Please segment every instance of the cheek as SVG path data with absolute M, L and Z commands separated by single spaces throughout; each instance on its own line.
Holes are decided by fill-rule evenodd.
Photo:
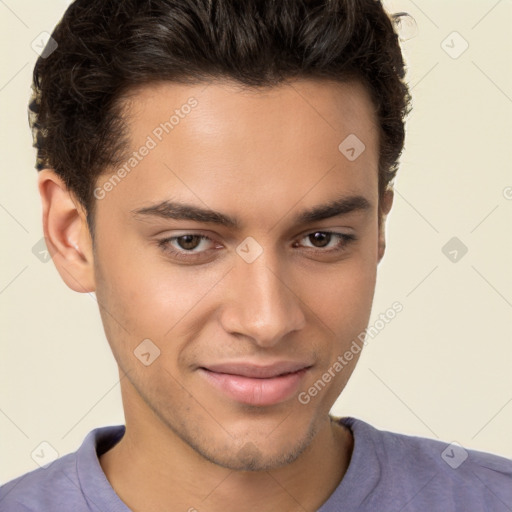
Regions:
M 364 251 L 362 248 L 349 257 L 335 265 L 320 267 L 302 273 L 301 284 L 302 295 L 301 299 L 336 333 L 350 331 L 352 327 L 358 327 L 369 318 L 375 288 L 377 265 L 375 251 Z
M 223 269 L 218 266 L 204 267 L 177 265 L 166 259 L 163 252 L 153 244 L 134 239 L 127 242 L 128 237 L 124 237 L 124 248 L 122 237 L 111 236 L 108 244 L 98 244 L 97 266 L 98 284 L 97 297 L 101 295 L 112 311 L 112 316 L 116 312 L 116 320 L 120 323 L 135 337 L 161 338 L 172 334 L 172 329 L 186 319 L 187 314 L 198 307 L 211 288 L 222 279 Z
M 310 283 L 303 293 L 308 296 L 307 305 L 311 304 L 314 315 L 311 320 L 321 331 L 320 341 L 316 345 L 318 364 L 316 370 L 305 385 L 299 398 L 302 404 L 308 403 L 308 407 L 328 412 L 344 388 L 354 370 L 363 349 L 363 342 L 360 336 L 368 326 L 375 288 L 376 268 L 371 259 L 355 258 L 350 261 L 347 260 L 328 275 L 320 279 L 318 275 L 309 277 Z M 321 290 L 317 286 L 322 283 Z
M 304 302 L 311 307 L 312 312 L 320 321 L 312 320 L 324 334 L 322 345 L 318 347 L 320 357 L 319 366 L 319 374 L 332 369 L 336 377 L 330 385 L 332 396 L 336 396 L 343 387 L 355 366 L 360 354 L 359 348 L 362 344 L 358 337 L 364 332 L 370 319 L 376 280 L 376 251 L 368 244 L 358 246 L 358 250 L 337 265 L 333 265 L 330 269 L 308 273 L 302 289 Z M 349 356 L 351 361 L 344 361 L 342 371 L 336 371 L 332 367 L 338 357 L 350 350 L 355 341 L 355 348 Z

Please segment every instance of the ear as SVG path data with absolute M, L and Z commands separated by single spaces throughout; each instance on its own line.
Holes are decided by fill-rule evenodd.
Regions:
M 45 240 L 49 252 L 60 275 L 68 287 L 77 292 L 86 293 L 95 291 L 95 286 L 92 241 L 87 223 L 86 212 L 74 195 L 67 188 L 63 180 L 57 175 L 53 169 L 43 169 L 38 174 L 38 187 L 41 198 L 43 213 L 42 217 Z
M 394 192 L 392 188 L 388 188 L 385 192 L 383 198 L 379 202 L 379 224 L 378 247 L 378 262 L 379 264 L 384 255 L 386 246 L 385 230 L 386 220 L 388 214 L 391 209 L 393 202 L 394 196 Z

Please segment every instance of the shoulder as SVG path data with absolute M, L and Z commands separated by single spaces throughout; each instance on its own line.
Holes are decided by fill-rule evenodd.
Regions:
M 108 490 L 108 483 L 101 469 L 97 454 L 105 451 L 119 440 L 124 433 L 124 426 L 97 428 L 89 433 L 77 451 L 61 457 L 47 465 L 34 470 L 10 481 L 0 487 L 0 511 L 5 512 L 45 511 L 58 512 L 68 512 L 72 510 L 78 512 L 90 510 L 89 502 L 97 499 L 91 495 L 101 494 Z M 91 499 L 86 498 L 90 495 Z
M 512 460 L 497 455 L 465 448 L 458 444 L 380 430 L 360 420 L 352 418 L 346 418 L 341 421 L 352 430 L 356 445 L 359 439 L 370 446 L 375 455 L 383 481 L 390 487 L 400 488 L 404 498 L 415 496 L 415 501 L 434 504 L 442 501 L 446 504 L 452 504 L 452 510 L 486 510 L 490 505 L 492 510 L 507 510 L 512 504 Z
M 61 510 L 53 508 L 56 503 L 76 503 L 76 496 L 80 491 L 76 471 L 76 452 L 64 456 L 43 467 L 34 470 L 8 482 L 0 487 L 0 510 L 8 512 L 35 510 L 36 505 L 38 510 Z

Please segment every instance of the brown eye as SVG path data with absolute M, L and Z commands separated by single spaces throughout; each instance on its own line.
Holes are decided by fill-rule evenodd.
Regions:
M 187 260 L 202 259 L 211 255 L 213 240 L 206 236 L 201 234 L 186 233 L 184 234 L 167 238 L 158 241 L 158 245 L 162 251 L 174 258 L 185 261 Z
M 315 247 L 319 247 L 321 248 L 327 246 L 331 240 L 331 237 L 332 233 L 328 232 L 316 232 L 309 235 L 308 236 L 308 237 L 311 242 Z
M 180 248 L 186 250 L 192 250 L 196 248 L 204 237 L 197 235 L 191 235 L 190 234 L 177 237 L 175 239 Z
M 353 234 L 342 233 L 327 231 L 316 231 L 305 235 L 302 239 L 302 246 L 311 251 L 321 254 L 327 254 L 339 252 L 340 253 L 348 248 L 349 244 L 356 240 L 356 236 Z

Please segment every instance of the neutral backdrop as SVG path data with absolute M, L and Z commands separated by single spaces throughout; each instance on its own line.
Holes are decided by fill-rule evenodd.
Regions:
M 512 0 L 397 0 L 384 3 L 390 12 L 405 11 L 412 15 L 417 25 L 402 24 L 403 48 L 415 107 L 408 120 L 406 146 L 396 184 L 396 200 L 389 220 L 387 253 L 380 267 L 371 324 L 397 300 L 404 309 L 369 342 L 349 384 L 333 408 L 336 415 L 356 416 L 384 429 L 460 443 L 463 447 L 488 451 L 512 457 L 512 177 L 512 37 Z M 106 341 L 94 296 L 70 291 L 62 281 L 51 261 L 41 260 L 41 209 L 26 111 L 32 71 L 37 56 L 32 46 L 43 31 L 51 32 L 69 2 L 61 0 L 0 0 L 0 33 L 2 61 L 0 68 L 1 148 L 0 229 L 3 242 L 0 275 L 2 354 L 0 365 L 0 479 L 2 483 L 37 466 L 31 455 L 47 443 L 60 455 L 76 450 L 91 428 L 123 422 L 117 369 Z

